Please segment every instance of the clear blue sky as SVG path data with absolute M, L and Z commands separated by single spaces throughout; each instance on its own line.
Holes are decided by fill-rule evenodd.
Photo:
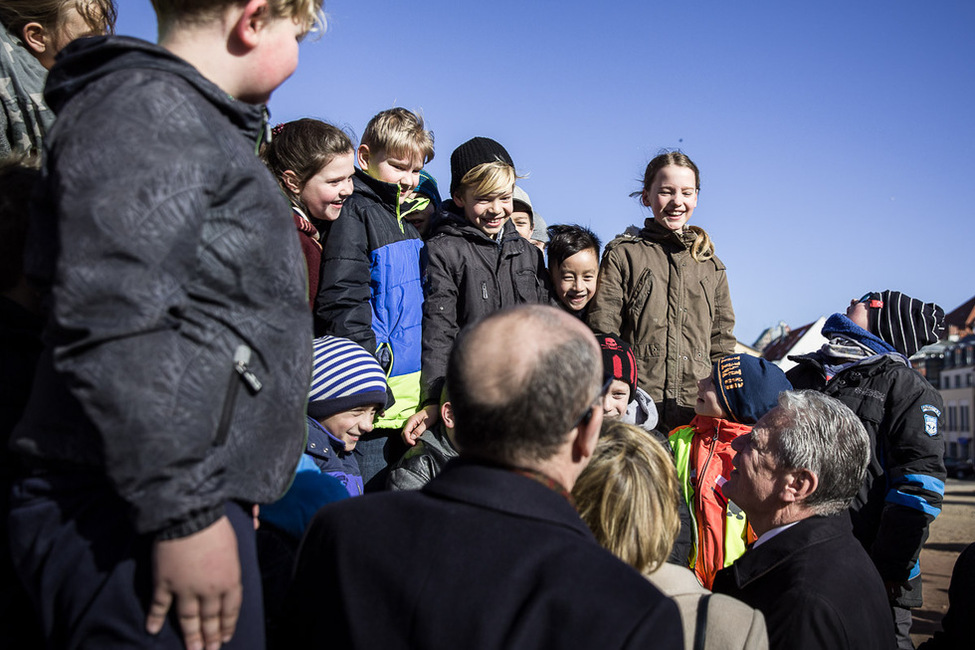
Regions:
M 900 0 L 826 1 L 798 3 L 763 0 L 672 2 L 622 0 L 612 3 L 435 0 L 411 2 L 330 0 L 328 32 L 302 44 L 300 69 L 276 92 L 269 105 L 274 123 L 311 115 L 351 129 L 358 136 L 373 113 L 397 105 L 421 111 L 436 137 L 437 156 L 428 168 L 447 187 L 450 151 L 468 138 L 481 134 L 498 140 L 509 149 L 537 211 L 550 223 L 579 223 L 591 227 L 606 241 L 649 214 L 629 193 L 637 189 L 646 163 L 662 148 L 681 147 L 702 169 L 702 192 L 692 222 L 709 231 L 727 268 L 740 340 L 750 344 L 764 328 L 784 319 L 794 328 L 841 309 L 868 290 L 897 289 L 952 310 L 975 293 L 975 4 L 968 0 L 920 2 Z M 120 1 L 118 33 L 155 40 L 155 21 L 149 0 Z

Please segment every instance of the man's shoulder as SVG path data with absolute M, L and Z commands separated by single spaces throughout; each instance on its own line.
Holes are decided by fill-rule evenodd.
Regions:
M 526 645 L 536 645 L 535 639 L 557 639 L 559 647 L 594 647 L 598 637 L 606 647 L 624 647 L 627 642 L 651 640 L 657 635 L 665 640 L 679 638 L 679 617 L 675 606 L 644 578 L 596 543 L 565 498 L 539 482 L 506 470 L 460 465 L 452 465 L 420 491 L 368 495 L 322 508 L 308 532 L 303 552 L 339 560 L 366 553 L 373 559 L 364 578 L 336 586 L 341 590 L 353 589 L 358 597 L 372 599 L 377 607 L 400 611 L 402 593 L 412 608 L 432 608 L 451 621 L 449 625 L 437 631 L 440 648 L 452 634 L 459 639 L 487 625 L 491 631 L 484 647 L 504 647 L 513 643 L 507 635 L 517 628 Z M 477 584 L 484 606 L 473 610 L 452 595 L 468 584 Z M 394 559 L 405 539 L 411 549 L 408 563 Z M 551 628 L 552 615 L 565 623 L 558 631 Z M 595 622 L 587 616 L 596 610 L 601 614 Z
M 811 585 L 827 586 L 833 584 L 848 585 L 853 581 L 860 584 L 880 581 L 870 557 L 853 535 L 850 519 L 845 511 L 835 515 L 809 517 L 777 535 L 762 545 L 747 552 L 752 557 L 741 566 L 759 581 L 766 577 L 771 580 L 784 580 L 783 587 L 790 586 L 803 591 Z

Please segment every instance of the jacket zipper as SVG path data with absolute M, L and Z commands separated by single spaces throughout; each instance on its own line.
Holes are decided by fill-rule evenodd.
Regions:
M 226 394 L 214 446 L 221 446 L 225 443 L 228 436 L 240 383 L 244 383 L 252 395 L 257 394 L 262 388 L 262 383 L 248 367 L 252 351 L 247 345 L 241 344 L 236 348 L 233 359 L 233 370 Z

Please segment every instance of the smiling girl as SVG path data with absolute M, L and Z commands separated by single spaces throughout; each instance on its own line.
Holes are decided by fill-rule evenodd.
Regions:
M 339 217 L 345 201 L 353 192 L 354 149 L 350 138 L 337 127 L 318 120 L 305 118 L 276 126 L 270 143 L 263 150 L 262 157 L 291 203 L 294 220 L 308 267 L 309 301 L 312 308 L 318 291 L 323 246 L 331 224 Z
M 697 204 L 701 178 L 697 166 L 683 153 L 675 151 L 660 154 L 647 165 L 642 190 L 636 194 L 652 214 L 638 234 L 620 236 L 608 244 L 600 267 L 598 289 L 589 306 L 586 321 L 595 332 L 618 335 L 632 346 L 641 369 L 639 385 L 657 402 L 664 431 L 687 423 L 693 418 L 698 379 L 709 374 L 712 362 L 734 351 L 734 317 L 724 264 L 714 255 L 714 247 L 707 233 L 700 227 L 688 225 Z

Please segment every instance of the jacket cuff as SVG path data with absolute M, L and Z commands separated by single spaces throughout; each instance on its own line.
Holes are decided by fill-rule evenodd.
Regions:
M 163 529 L 158 532 L 155 537 L 156 541 L 163 541 L 186 537 L 207 528 L 219 519 L 226 514 L 224 506 L 222 504 L 213 508 L 196 512 L 186 519 L 178 523 Z

